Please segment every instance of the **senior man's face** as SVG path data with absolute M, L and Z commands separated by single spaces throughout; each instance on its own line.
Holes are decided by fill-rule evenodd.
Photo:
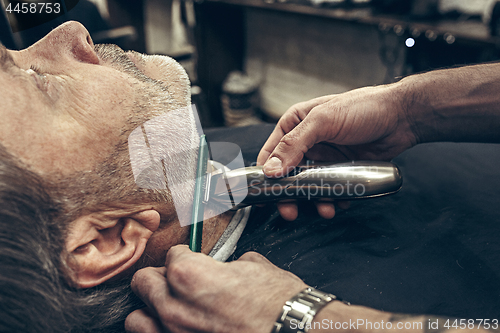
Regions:
M 92 287 L 116 276 L 133 271 L 139 263 L 161 264 L 169 247 L 186 241 L 189 229 L 180 227 L 175 221 L 175 210 L 168 194 L 157 199 L 149 192 L 138 189 L 132 178 L 126 141 L 130 132 L 154 116 L 190 105 L 189 81 L 185 72 L 177 63 L 168 57 L 144 56 L 109 45 L 94 46 L 86 29 L 80 23 L 68 22 L 55 29 L 43 39 L 29 48 L 21 51 L 0 50 L 0 93 L 2 104 L 0 108 L 0 142 L 7 150 L 46 182 L 49 193 L 61 203 L 69 215 L 66 251 L 72 255 L 75 274 L 73 278 L 80 287 Z M 204 246 L 213 244 L 223 229 L 215 220 L 204 237 Z M 194 122 L 173 131 L 186 138 L 195 129 Z M 179 141 L 173 138 L 172 144 L 179 145 Z
M 7 149 L 40 174 L 67 174 L 93 168 L 96 162 L 109 156 L 123 132 L 159 113 L 185 106 L 189 103 L 188 81 L 184 71 L 171 59 L 143 59 L 140 55 L 131 53 L 127 54 L 117 48 L 103 46 L 95 49 L 88 33 L 80 23 L 70 22 L 55 29 L 39 42 L 27 49 L 17 52 L 2 49 L 0 79 L 2 90 L 2 101 L 0 129 L 0 140 Z M 151 79 L 162 80 L 157 82 Z

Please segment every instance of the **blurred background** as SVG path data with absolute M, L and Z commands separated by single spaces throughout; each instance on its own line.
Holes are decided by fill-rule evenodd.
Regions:
M 263 122 L 275 122 L 292 104 L 323 95 L 338 93 L 360 87 L 394 82 L 409 74 L 441 68 L 499 60 L 500 38 L 500 2 L 493 0 L 146 0 L 139 1 L 97 0 L 53 1 L 60 4 L 61 13 L 22 13 L 22 3 L 42 3 L 38 1 L 1 0 L 0 39 L 7 48 L 18 49 L 31 45 L 64 21 L 75 20 L 85 24 L 95 43 L 114 43 L 126 50 L 132 49 L 143 53 L 168 55 L 179 61 L 186 69 L 192 81 L 193 102 L 197 105 L 203 127 L 242 126 Z

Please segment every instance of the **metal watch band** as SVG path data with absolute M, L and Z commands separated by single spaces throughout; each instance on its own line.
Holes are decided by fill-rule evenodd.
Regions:
M 314 317 L 325 305 L 334 300 L 342 300 L 334 295 L 322 292 L 311 287 L 308 287 L 301 291 L 285 303 L 281 314 L 275 323 L 271 333 L 306 333 L 308 330 Z M 350 304 L 345 302 L 343 303 Z

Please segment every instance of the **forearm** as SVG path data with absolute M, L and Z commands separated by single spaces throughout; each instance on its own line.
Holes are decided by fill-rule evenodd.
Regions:
M 428 315 L 395 314 L 376 310 L 360 306 L 347 306 L 339 302 L 332 302 L 317 314 L 312 324 L 309 332 L 313 333 L 344 332 L 369 333 L 395 332 L 416 333 L 438 333 L 442 332 L 451 333 L 457 332 L 464 333 L 480 332 L 485 333 L 500 333 L 498 318 L 478 319 L 462 319 L 450 318 Z
M 412 129 L 416 136 L 419 143 L 439 141 L 472 142 L 500 142 L 500 64 L 483 64 L 452 69 L 435 71 L 407 77 L 394 85 L 394 89 L 398 89 L 398 94 L 404 98 L 403 104 Z

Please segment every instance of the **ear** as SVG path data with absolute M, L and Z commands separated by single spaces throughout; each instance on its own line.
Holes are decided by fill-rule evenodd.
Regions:
M 74 260 L 71 265 L 76 271 L 73 280 L 79 288 L 89 288 L 100 284 L 132 267 L 143 254 L 148 239 L 159 226 L 160 216 L 157 211 L 151 209 L 132 214 L 120 213 L 116 214 L 112 212 L 88 214 L 78 218 L 71 225 L 66 241 L 66 248 Z

